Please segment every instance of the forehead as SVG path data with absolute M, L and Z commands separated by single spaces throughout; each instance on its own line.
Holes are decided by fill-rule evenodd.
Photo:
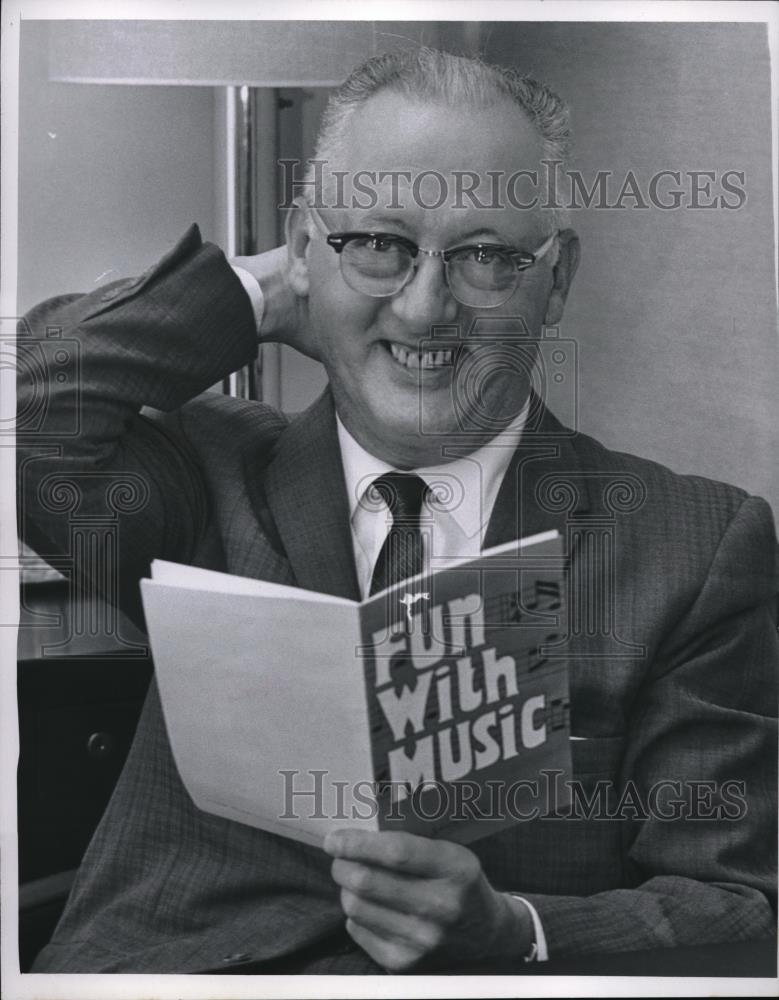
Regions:
M 342 221 L 356 224 L 373 215 L 396 219 L 407 228 L 427 232 L 479 227 L 521 232 L 539 229 L 537 213 L 516 208 L 516 202 L 530 202 L 532 178 L 519 176 L 522 171 L 540 175 L 541 140 L 526 114 L 506 97 L 485 108 L 453 107 L 441 102 L 417 99 L 386 91 L 373 96 L 353 114 L 344 131 L 336 169 L 341 171 L 340 189 L 347 209 L 340 213 Z M 509 198 L 508 186 L 513 184 L 513 198 Z M 325 167 L 326 183 L 330 167 Z
M 391 169 L 402 164 L 420 169 L 463 170 L 515 169 L 537 165 L 540 157 L 540 142 L 536 131 L 526 114 L 507 98 L 499 98 L 487 108 L 452 106 L 442 101 L 411 97 L 390 91 L 383 91 L 366 101 L 351 117 L 345 136 L 345 157 L 352 167 L 361 160 L 373 168 Z

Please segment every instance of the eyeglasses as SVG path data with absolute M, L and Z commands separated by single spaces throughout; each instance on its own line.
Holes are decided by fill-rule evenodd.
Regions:
M 478 308 L 497 308 L 512 296 L 520 281 L 520 276 L 542 258 L 554 244 L 557 231 L 532 253 L 500 244 L 482 243 L 465 245 L 443 250 L 426 250 L 401 235 L 369 231 L 330 232 L 319 214 L 311 205 L 306 205 L 318 230 L 339 256 L 341 273 L 346 283 L 355 291 L 377 298 L 394 296 L 414 278 L 418 255 L 443 258 L 447 285 L 453 297 L 463 305 Z

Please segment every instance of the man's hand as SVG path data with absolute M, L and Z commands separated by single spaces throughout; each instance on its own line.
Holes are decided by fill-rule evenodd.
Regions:
M 260 342 L 279 342 L 287 344 L 309 357 L 319 360 L 316 344 L 310 330 L 307 299 L 295 294 L 288 280 L 288 256 L 286 247 L 279 247 L 254 256 L 239 256 L 231 259 L 231 263 L 245 270 L 254 276 L 260 284 L 264 300 L 264 312 L 259 337 Z
M 409 971 L 416 966 L 445 968 L 466 963 L 501 964 L 518 961 L 530 951 L 534 940 L 531 916 L 522 902 L 491 888 L 475 855 L 463 846 L 400 832 L 367 833 L 357 829 L 331 831 L 324 842 L 324 850 L 333 857 L 332 876 L 341 889 L 341 904 L 346 915 L 347 933 L 380 965 L 391 972 Z

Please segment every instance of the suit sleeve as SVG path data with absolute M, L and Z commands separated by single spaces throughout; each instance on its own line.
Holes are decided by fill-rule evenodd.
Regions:
M 120 606 L 136 621 L 139 617 L 136 582 L 156 556 L 186 562 L 203 527 L 207 501 L 193 456 L 156 423 L 140 415 L 142 407 L 171 412 L 253 358 L 258 350 L 252 304 L 219 248 L 202 242 L 197 227 L 193 225 L 166 256 L 142 276 L 105 286 L 88 295 L 62 296 L 34 308 L 20 323 L 17 344 L 17 473 L 20 533 L 40 555 L 68 568 L 68 559 L 80 564 L 82 572 L 90 566 L 90 553 L 78 551 L 87 527 L 111 522 L 115 526 L 116 561 L 109 563 L 104 551 L 93 554 L 91 576 L 117 573 Z
M 748 497 L 728 525 L 699 594 L 665 642 L 635 702 L 621 784 L 632 782 L 649 815 L 631 825 L 625 856 L 626 886 L 586 897 L 522 893 L 537 909 L 546 934 L 550 959 L 589 952 L 637 950 L 764 938 L 775 934 L 777 775 L 777 683 L 779 656 L 776 623 L 776 546 L 770 509 L 764 501 Z

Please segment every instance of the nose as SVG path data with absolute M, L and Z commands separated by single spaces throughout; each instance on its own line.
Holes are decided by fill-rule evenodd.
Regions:
M 457 316 L 458 304 L 452 295 L 446 283 L 444 265 L 441 258 L 420 255 L 417 259 L 415 272 L 404 288 L 391 299 L 391 308 L 397 317 L 414 330 L 426 330 L 434 325 L 453 322 Z

